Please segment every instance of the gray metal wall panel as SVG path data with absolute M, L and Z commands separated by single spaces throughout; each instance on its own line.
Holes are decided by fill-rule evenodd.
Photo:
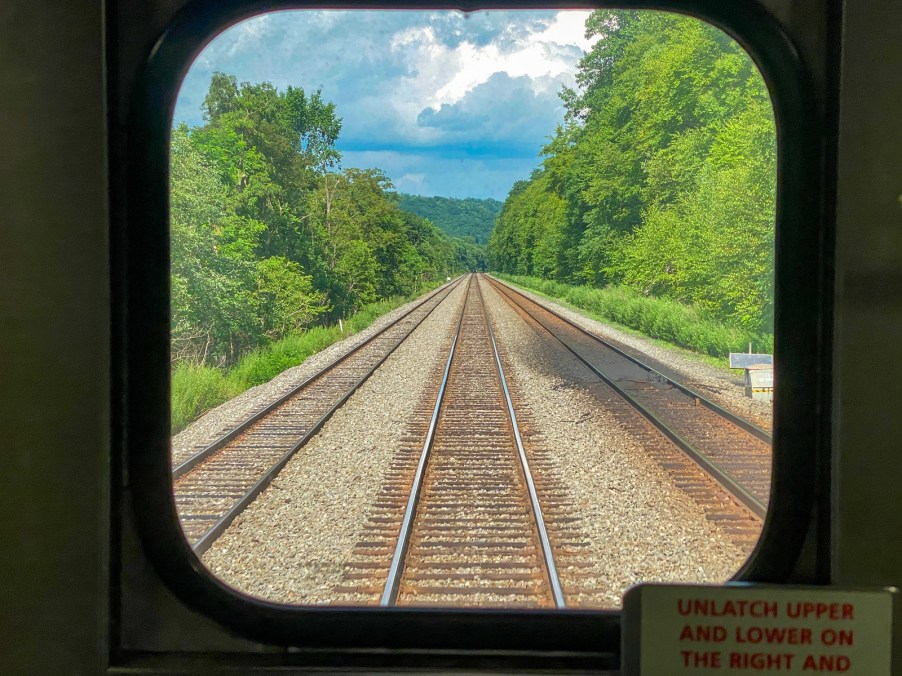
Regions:
M 902 406 L 902 364 L 892 358 L 902 336 L 902 123 L 902 4 L 875 0 L 857 0 L 844 7 L 844 58 L 842 67 L 837 209 L 837 283 L 835 363 L 835 546 L 834 557 L 836 581 L 845 584 L 899 584 L 902 580 L 902 449 L 899 428 Z
M 5 0 L 0 7 L 0 189 L 3 207 L 0 226 L 0 436 L 5 478 L 0 497 L 0 575 L 2 594 L 0 672 L 10 674 L 99 673 L 106 661 L 109 416 L 108 264 L 102 6 L 100 2 L 36 3 L 23 0 Z

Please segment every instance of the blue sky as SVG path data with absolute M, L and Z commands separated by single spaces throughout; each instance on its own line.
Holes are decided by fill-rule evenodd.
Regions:
M 378 167 L 386 172 L 399 191 L 417 194 L 504 199 L 514 181 L 527 178 L 540 161 L 538 151 L 564 115 L 558 93 L 563 85 L 573 86 L 577 63 L 590 44 L 584 37 L 585 11 L 516 11 L 479 13 L 390 11 L 286 11 L 260 16 L 232 27 L 216 38 L 198 57 L 186 77 L 176 106 L 175 121 L 201 125 L 201 106 L 212 72 L 220 71 L 237 76 L 240 81 L 269 81 L 281 89 L 290 84 L 311 91 L 322 88 L 324 98 L 334 102 L 344 125 L 339 143 L 345 167 Z

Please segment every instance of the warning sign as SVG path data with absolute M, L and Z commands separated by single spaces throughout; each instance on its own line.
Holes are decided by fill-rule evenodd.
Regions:
M 712 586 L 648 584 L 629 589 L 624 599 L 624 675 L 629 676 L 656 676 L 754 674 L 809 675 L 814 674 L 838 674 L 860 676 L 891 676 L 892 591 L 854 591 L 829 588 L 742 585 Z

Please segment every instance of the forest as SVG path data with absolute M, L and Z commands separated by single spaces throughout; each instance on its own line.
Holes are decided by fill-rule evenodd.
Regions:
M 772 333 L 776 157 L 775 129 L 771 104 L 763 79 L 745 51 L 726 34 L 698 20 L 666 13 L 598 10 L 586 22 L 587 35 L 600 38 L 579 63 L 576 88 L 562 90 L 566 118 L 542 150 L 542 164 L 529 179 L 515 184 L 505 201 L 489 240 L 490 267 L 508 275 L 524 275 L 564 284 L 623 289 L 632 295 L 680 302 L 707 317 L 748 332 Z
M 469 239 L 478 244 L 485 244 L 488 240 L 496 218 L 503 204 L 495 199 L 481 199 L 471 198 L 459 199 L 435 196 L 436 197 L 398 193 L 400 208 L 429 220 L 445 232 L 453 237 Z
M 399 195 L 381 170 L 343 167 L 337 144 L 343 123 L 336 109 L 320 92 L 289 86 L 282 92 L 268 82 L 249 83 L 215 72 L 203 104 L 203 125 L 174 127 L 171 144 L 171 334 L 174 428 L 250 386 L 271 377 L 343 335 L 338 319 L 357 329 L 397 303 L 460 271 L 488 269 L 604 311 L 610 319 L 716 356 L 754 342 L 763 349 L 772 344 L 776 147 L 772 108 L 764 82 L 748 55 L 728 36 L 703 22 L 666 13 L 598 10 L 589 15 L 585 33 L 599 38 L 579 63 L 575 88 L 562 90 L 565 118 L 541 150 L 541 166 L 513 187 L 504 202 Z
M 173 129 L 171 145 L 171 344 L 173 365 L 232 366 L 246 353 L 317 325 L 335 322 L 377 301 L 416 293 L 433 281 L 480 264 L 481 255 L 470 242 L 451 238 L 426 219 L 400 208 L 389 178 L 377 169 L 341 168 L 341 153 L 336 146 L 343 123 L 334 106 L 320 94 L 290 86 L 282 92 L 269 83 L 240 83 L 231 75 L 215 73 L 203 104 L 203 125 L 191 128 L 182 123 Z

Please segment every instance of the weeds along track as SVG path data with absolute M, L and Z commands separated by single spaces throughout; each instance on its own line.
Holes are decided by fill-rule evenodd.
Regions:
M 437 392 L 432 390 L 433 406 L 422 406 L 387 477 L 338 591 L 346 602 L 391 606 L 520 607 L 565 607 L 567 602 L 557 570 L 562 557 L 569 570 L 579 565 L 572 553 L 572 543 L 558 536 L 571 522 L 565 487 L 542 475 L 533 477 L 530 460 L 547 465 L 542 457 L 528 456 L 520 435 L 516 413 L 483 299 L 479 279 L 473 275 Z M 554 524 L 551 536 L 546 520 Z
M 771 438 L 769 434 L 658 372 L 604 339 L 584 329 L 506 284 L 492 278 L 489 283 L 526 321 L 536 326 L 539 332 L 558 342 L 594 373 L 611 390 L 633 410 L 627 426 L 633 428 L 653 426 L 659 432 L 657 443 L 644 441 L 651 454 L 709 513 L 709 518 L 716 521 L 735 521 L 734 533 L 740 540 L 757 537 L 768 504 L 771 475 Z M 729 505 L 734 501 L 742 506 L 757 523 L 751 525 Z M 670 451 L 675 446 L 691 460 L 691 465 Z M 714 481 L 700 481 L 698 469 Z M 670 443 L 661 444 L 660 434 Z M 619 419 L 626 418 L 620 410 Z M 725 501 L 723 491 L 730 497 Z
M 286 464 L 394 351 L 462 281 L 458 281 L 440 288 L 394 321 L 256 414 L 173 468 L 172 477 L 174 498 L 183 530 L 194 551 L 199 555 L 206 551 L 236 517 L 272 480 Z

